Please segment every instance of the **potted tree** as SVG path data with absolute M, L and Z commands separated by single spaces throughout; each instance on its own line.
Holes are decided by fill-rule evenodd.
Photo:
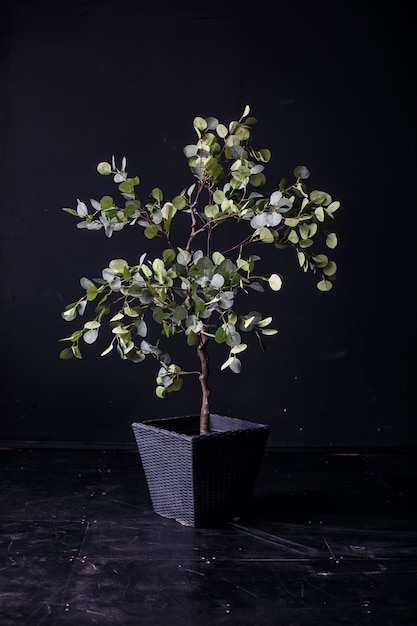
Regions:
M 128 175 L 126 160 L 98 163 L 98 174 L 112 176 L 121 196 L 118 202 L 109 195 L 90 200 L 91 208 L 78 199 L 76 207 L 63 210 L 80 219 L 77 225 L 80 229 L 103 230 L 108 238 L 128 225 L 141 229 L 146 243 L 162 242 L 155 256 L 149 257 L 145 252 L 131 263 L 121 258 L 111 260 L 98 279 L 81 278 L 82 296 L 64 309 L 63 319 L 73 321 L 94 305 L 94 313 L 81 327 L 63 340 L 71 344 L 60 352 L 61 359 L 81 358 L 81 343 L 93 344 L 106 324 L 111 340 L 103 355 L 116 351 L 121 358 L 138 363 L 147 360 L 156 366 L 156 394 L 159 399 L 181 390 L 185 375 L 196 375 L 201 387 L 201 403 L 199 414 L 177 418 L 138 421 L 132 424 L 155 512 L 190 526 L 206 526 L 240 516 L 251 497 L 270 426 L 212 414 L 209 380 L 209 347 L 217 347 L 225 352 L 221 370 L 241 371 L 241 359 L 248 347 L 244 336 L 255 334 L 261 346 L 277 331 L 271 327 L 272 318 L 254 310 L 241 309 L 248 291 L 281 290 L 282 278 L 276 270 L 266 274 L 257 272 L 258 251 L 265 246 L 292 248 L 301 269 L 319 274 L 318 290 L 329 291 L 336 276 L 336 263 L 312 247 L 316 240 L 331 250 L 337 245 L 337 233 L 324 227 L 340 206 L 326 191 L 307 191 L 305 182 L 310 173 L 305 166 L 295 167 L 293 181 L 281 180 L 278 186 L 266 195 L 259 192 L 266 182 L 264 169 L 271 156 L 269 149 L 254 147 L 251 129 L 256 122 L 247 105 L 241 117 L 225 125 L 213 117 L 195 117 L 193 123 L 196 139 L 183 150 L 194 179 L 174 197 L 166 200 L 160 188 L 154 188 L 146 202 L 140 200 L 136 192 L 140 177 Z M 165 349 L 165 343 L 180 333 L 184 335 L 186 345 L 196 350 L 199 368 L 186 372 Z M 226 229 L 226 238 L 219 249 L 219 233 Z M 156 326 L 158 339 L 151 328 Z

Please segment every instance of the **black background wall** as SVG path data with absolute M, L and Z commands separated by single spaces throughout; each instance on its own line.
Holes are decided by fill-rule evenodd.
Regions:
M 411 387 L 414 349 L 411 299 L 414 285 L 413 183 L 415 176 L 415 106 L 411 87 L 415 71 L 410 19 L 404 7 L 332 2 L 237 2 L 197 3 L 186 0 L 126 1 L 66 0 L 58 2 L 16 0 L 1 12 L 1 275 L 1 341 L 2 379 L 0 441 L 130 443 L 130 423 L 135 419 L 197 412 L 200 400 L 195 380 L 186 381 L 183 392 L 159 401 L 153 394 L 155 371 L 143 364 L 124 363 L 114 355 L 99 360 L 96 346 L 85 349 L 83 361 L 59 361 L 60 339 L 71 331 L 61 318 L 62 307 L 80 295 L 79 277 L 96 275 L 109 259 L 123 256 L 134 262 L 146 245 L 139 231 L 123 231 L 108 241 L 102 232 L 78 231 L 74 220 L 60 209 L 102 194 L 104 181 L 95 171 L 96 164 L 114 155 L 128 157 L 129 172 L 141 176 L 141 196 L 160 185 L 168 198 L 192 182 L 181 148 L 194 140 L 192 117 L 213 115 L 226 122 L 239 116 L 248 102 L 259 122 L 254 133 L 258 144 L 271 148 L 273 157 L 267 171 L 270 186 L 302 163 L 312 170 L 309 188 L 324 188 L 343 203 L 336 220 L 341 242 L 334 255 L 340 269 L 333 291 L 327 294 L 317 292 L 314 278 L 299 271 L 294 260 L 276 250 L 269 253 L 286 279 L 281 293 L 258 295 L 255 307 L 272 314 L 280 331 L 265 356 L 255 345 L 245 356 L 242 374 L 218 373 L 219 362 L 214 361 L 212 377 L 214 411 L 272 424 L 271 445 L 310 446 L 405 446 L 416 443 Z

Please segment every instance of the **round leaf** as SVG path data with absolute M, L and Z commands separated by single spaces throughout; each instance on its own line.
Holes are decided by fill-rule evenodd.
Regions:
M 282 281 L 281 277 L 277 274 L 275 273 L 270 276 L 268 281 L 271 289 L 274 291 L 278 291 L 281 289 L 282 285 Z

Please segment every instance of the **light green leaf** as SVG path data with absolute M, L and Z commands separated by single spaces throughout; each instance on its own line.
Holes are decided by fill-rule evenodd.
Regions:
M 109 264 L 109 268 L 115 273 L 113 274 L 123 275 L 124 268 L 128 268 L 128 264 L 126 260 L 122 259 L 113 259 Z
M 156 200 L 160 202 L 163 200 L 163 193 L 161 189 L 159 188 L 154 188 L 151 193 L 152 197 Z
M 318 206 L 315 210 L 314 213 L 316 217 L 319 222 L 323 222 L 325 218 L 324 215 L 324 210 L 322 206 Z
M 327 247 L 331 248 L 332 249 L 336 248 L 336 247 L 338 243 L 337 235 L 334 233 L 330 233 L 327 235 L 326 242 Z
M 233 356 L 229 356 L 229 357 L 222 365 L 220 369 L 223 371 L 224 370 L 228 367 L 229 367 L 232 362 L 233 362 L 234 358 Z
M 275 273 L 270 276 L 268 280 L 270 288 L 274 291 L 278 291 L 281 289 L 282 285 L 282 278 L 277 274 Z
M 104 175 L 108 175 L 112 173 L 112 169 L 110 163 L 106 162 L 100 162 L 97 166 L 97 170 L 99 174 Z
M 297 218 L 285 218 L 284 220 L 284 224 L 292 228 L 298 225 L 299 221 L 299 219 Z
M 299 237 L 296 231 L 295 230 L 291 230 L 287 238 L 289 241 L 295 244 L 299 242 Z
M 220 205 L 223 201 L 225 199 L 225 195 L 223 191 L 218 189 L 214 192 L 213 197 L 213 199 L 215 203 Z
M 158 385 L 156 388 L 156 396 L 162 399 L 164 398 L 167 392 L 167 390 L 164 386 Z
M 225 259 L 224 255 L 221 253 L 217 251 L 216 251 L 212 253 L 212 257 L 213 263 L 217 266 L 219 266 Z
M 262 227 L 262 228 L 256 230 L 254 233 L 258 235 L 260 240 L 265 243 L 273 243 L 274 241 L 274 236 L 270 229 L 266 227 Z
M 84 328 L 85 328 L 89 330 L 96 329 L 100 328 L 101 324 L 96 320 L 93 320 L 89 321 L 84 324 Z
M 243 343 L 239 344 L 238 344 L 232 347 L 230 353 L 234 355 L 239 353 L 242 352 L 247 349 L 247 344 Z
M 325 274 L 327 276 L 333 276 L 336 272 L 337 270 L 337 266 L 335 262 L 331 261 L 329 261 L 329 262 L 323 269 L 323 274 Z
M 172 203 L 175 209 L 178 210 L 182 210 L 186 205 L 187 204 L 185 199 L 184 196 L 180 195 L 173 197 Z
M 332 282 L 324 279 L 317 283 L 317 286 L 320 291 L 330 291 L 332 288 Z
M 220 124 L 217 125 L 216 130 L 218 136 L 224 139 L 228 134 L 228 130 L 226 126 L 220 123 Z
M 310 193 L 310 200 L 316 204 L 326 206 L 330 204 L 332 200 L 331 196 L 326 192 L 322 191 L 315 190 Z
M 272 317 L 268 317 L 261 320 L 257 323 L 257 326 L 261 328 L 268 326 L 272 321 L 273 318 Z

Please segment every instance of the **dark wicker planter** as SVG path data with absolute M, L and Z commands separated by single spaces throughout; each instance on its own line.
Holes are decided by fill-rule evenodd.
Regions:
M 154 512 L 161 516 L 174 519 L 184 525 L 196 527 L 207 527 L 221 524 L 242 516 L 250 503 L 258 472 L 270 430 L 270 426 L 213 414 L 210 418 L 211 433 L 202 436 L 198 434 L 199 418 L 191 416 L 159 419 L 133 423 L 132 425 L 146 477 Z

